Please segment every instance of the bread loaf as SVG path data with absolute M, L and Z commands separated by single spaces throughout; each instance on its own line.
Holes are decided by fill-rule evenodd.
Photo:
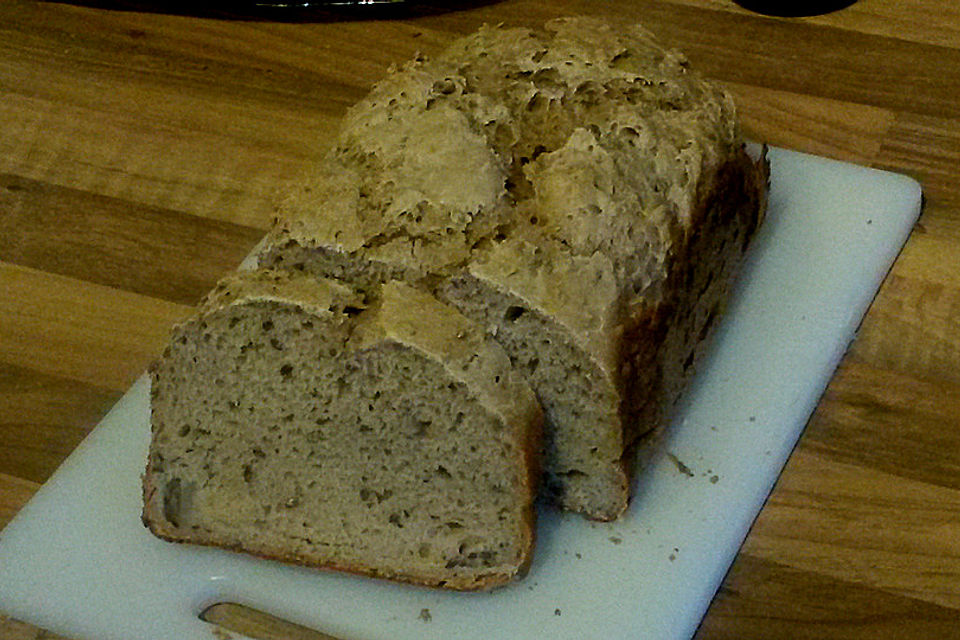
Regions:
M 536 392 L 545 412 L 546 489 L 561 506 L 598 519 L 615 519 L 627 507 L 631 448 L 641 435 L 664 424 L 715 323 L 739 263 L 765 208 L 766 165 L 746 155 L 731 97 L 692 71 L 683 55 L 660 46 L 642 27 L 581 18 L 552 21 L 542 30 L 486 27 L 430 60 L 421 57 L 387 77 L 347 114 L 333 149 L 283 205 L 260 264 L 342 280 L 362 291 L 366 304 L 376 304 L 382 282 L 399 278 L 453 305 L 493 335 Z
M 432 297 L 400 283 L 385 283 L 375 304 L 367 307 L 355 292 L 342 284 L 297 274 L 262 270 L 228 276 L 204 302 L 196 315 L 175 329 L 172 342 L 152 371 L 152 439 L 144 486 L 144 522 L 156 535 L 172 541 L 221 546 L 281 560 L 452 589 L 482 589 L 499 585 L 524 572 L 532 556 L 540 411 L 532 391 L 512 369 L 502 349 L 462 315 Z

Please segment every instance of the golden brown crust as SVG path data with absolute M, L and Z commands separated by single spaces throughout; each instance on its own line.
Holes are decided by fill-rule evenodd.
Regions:
M 694 304 L 683 277 L 690 262 L 713 262 L 723 272 L 740 254 L 689 255 L 698 234 L 745 232 L 749 238 L 763 213 L 762 195 L 755 201 L 754 220 L 730 219 L 733 229 L 706 226 L 709 201 L 730 165 L 741 168 L 741 135 L 731 96 L 691 71 L 683 55 L 663 47 L 639 25 L 614 25 L 591 17 L 554 20 L 540 30 L 485 27 L 432 60 L 417 59 L 383 81 L 348 114 L 333 152 L 283 207 L 274 244 L 264 254 L 280 256 L 291 242 L 326 255 L 318 271 L 342 269 L 372 290 L 385 273 L 437 291 L 436 282 L 469 274 L 496 296 L 517 298 L 577 352 L 578 361 L 568 369 L 586 372 L 574 387 L 592 389 L 589 425 L 604 425 L 600 445 L 619 450 L 601 455 L 603 468 L 591 467 L 589 448 L 549 460 L 550 486 L 561 485 L 561 504 L 596 519 L 616 519 L 627 507 L 629 465 L 620 457 L 639 433 L 662 424 L 688 367 L 665 361 L 673 355 L 686 365 L 687 338 L 670 329 L 679 304 Z M 706 337 L 716 315 L 700 317 L 697 310 L 682 331 Z M 573 401 L 548 417 L 553 427 L 584 408 Z M 606 499 L 589 500 L 594 484 L 576 486 L 573 472 L 605 486 Z M 537 391 L 551 408 L 564 404 L 537 386 Z M 752 184 L 755 175 L 742 171 L 738 178 Z
M 743 255 L 765 216 L 769 174 L 765 148 L 755 161 L 741 147 L 729 161 L 714 169 L 704 183 L 698 205 L 691 217 L 691 232 L 677 246 L 678 257 L 673 263 L 664 288 L 665 297 L 655 306 L 640 305 L 636 308 L 624 340 L 623 363 L 633 371 L 624 396 L 625 459 L 631 456 L 637 441 L 648 432 L 664 426 L 681 392 L 707 348 L 718 324 Z M 704 255 L 712 257 L 712 263 L 703 259 Z M 700 314 L 691 320 L 688 314 Z

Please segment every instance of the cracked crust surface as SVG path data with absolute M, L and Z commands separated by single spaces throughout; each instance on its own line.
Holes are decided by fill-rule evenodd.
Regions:
M 385 279 L 401 279 L 436 294 L 496 335 L 518 370 L 524 372 L 544 406 L 546 425 L 546 486 L 559 504 L 598 519 L 616 518 L 626 507 L 628 477 L 624 457 L 635 438 L 663 424 L 715 323 L 744 249 L 764 213 L 765 163 L 750 161 L 744 150 L 731 97 L 693 72 L 682 55 L 663 47 L 639 25 L 616 26 L 588 17 L 549 22 L 542 30 L 485 27 L 431 60 L 419 58 L 386 78 L 347 114 L 335 147 L 283 206 L 261 263 L 348 280 L 373 301 Z

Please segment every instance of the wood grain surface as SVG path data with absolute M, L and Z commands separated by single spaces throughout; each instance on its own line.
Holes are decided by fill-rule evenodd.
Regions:
M 925 210 L 699 629 L 698 640 L 782 638 L 854 639 L 960 638 L 960 4 L 952 0 L 861 0 L 843 11 L 811 18 L 783 19 L 751 14 L 727 0 L 520 0 L 426 3 L 412 13 L 363 19 L 357 14 L 290 22 L 259 18 L 243 20 L 21 0 L 0 1 L 0 526 L 6 524 L 157 354 L 170 326 L 250 250 L 268 226 L 277 200 L 330 143 L 339 116 L 389 69 L 419 52 L 430 53 L 486 22 L 529 26 L 560 15 L 599 13 L 639 21 L 688 54 L 693 65 L 734 92 L 749 136 L 768 143 L 908 174 L 922 182 Z M 0 616 L 0 639 L 54 637 Z

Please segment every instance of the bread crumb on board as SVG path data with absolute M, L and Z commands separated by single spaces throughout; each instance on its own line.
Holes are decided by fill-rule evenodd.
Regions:
M 694 477 L 695 474 L 691 468 L 684 463 L 673 453 L 667 452 L 666 455 L 670 461 L 674 463 L 674 464 L 681 473 L 689 477 Z

